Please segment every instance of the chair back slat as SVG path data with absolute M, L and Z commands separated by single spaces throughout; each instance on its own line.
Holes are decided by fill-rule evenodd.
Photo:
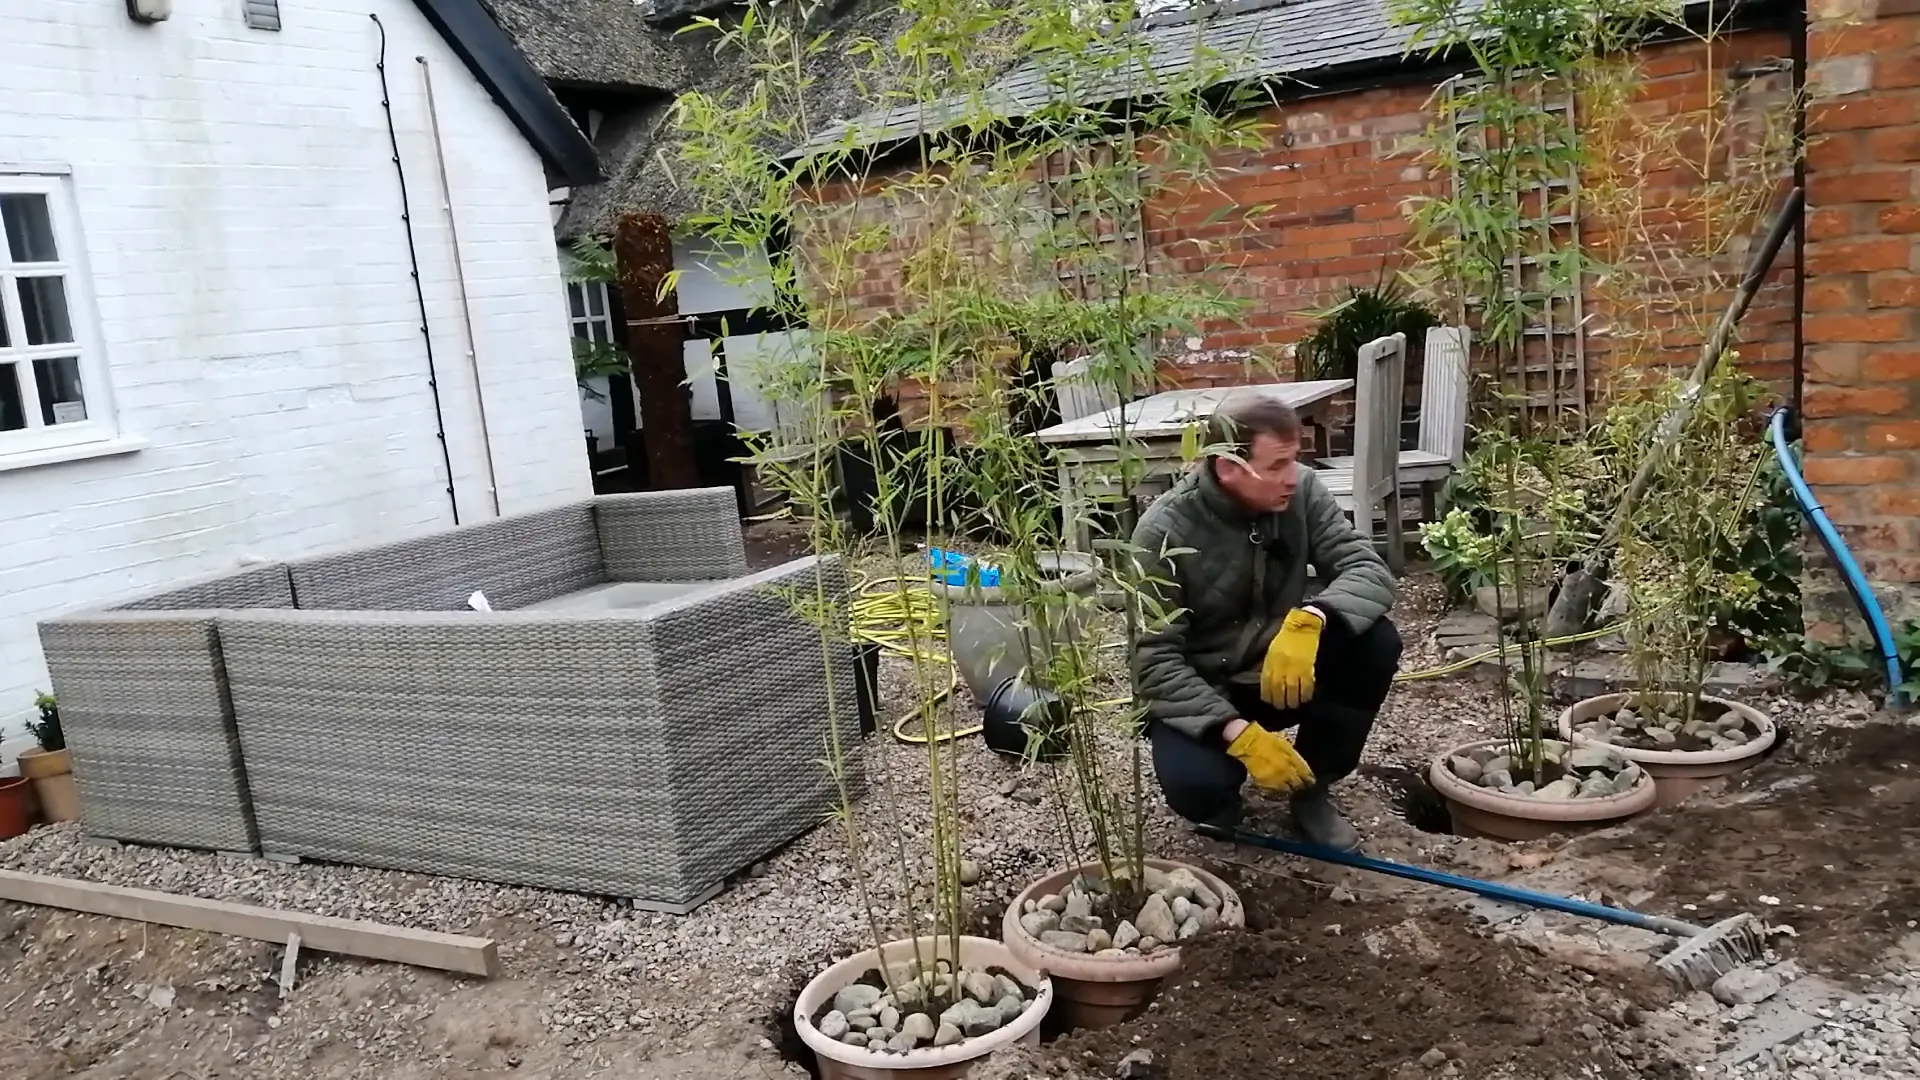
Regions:
M 1120 405 L 1119 395 L 1110 388 L 1097 384 L 1091 373 L 1091 358 L 1083 356 L 1069 361 L 1054 361 L 1051 370 L 1061 421 L 1066 422 L 1097 414 Z
M 1399 422 L 1403 407 L 1406 340 L 1404 332 L 1371 341 L 1360 349 L 1356 387 L 1356 412 L 1354 442 L 1354 497 L 1371 505 L 1398 488 Z
M 1469 367 L 1470 330 L 1465 327 L 1434 327 L 1426 331 L 1424 373 L 1418 443 L 1419 449 L 1459 464 L 1463 460 L 1470 384 Z

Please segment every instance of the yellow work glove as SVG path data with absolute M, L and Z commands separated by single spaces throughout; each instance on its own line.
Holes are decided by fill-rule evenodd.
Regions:
M 1289 613 L 1269 646 L 1263 663 L 1261 679 L 1261 697 L 1268 704 L 1280 709 L 1298 709 L 1312 699 L 1315 688 L 1315 663 L 1324 621 L 1320 616 L 1302 609 L 1294 609 Z
M 1309 787 L 1315 782 L 1309 766 L 1297 752 L 1290 741 L 1250 722 L 1228 746 L 1228 753 L 1243 764 L 1253 782 L 1261 788 L 1273 793 L 1286 794 Z

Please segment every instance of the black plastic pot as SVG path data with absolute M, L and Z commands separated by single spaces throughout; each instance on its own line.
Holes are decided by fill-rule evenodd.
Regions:
M 1032 688 L 1021 677 L 1007 679 L 989 694 L 983 705 L 983 740 L 996 753 L 1006 758 L 1056 761 L 1067 755 L 1071 744 L 1071 718 L 1067 703 L 1049 690 Z
M 878 674 L 882 649 L 880 645 L 869 643 L 856 643 L 856 672 L 859 729 L 862 737 L 870 736 L 878 729 Z
M 887 515 L 906 530 L 924 531 L 927 527 L 928 474 L 925 465 L 929 440 L 939 440 L 941 445 L 952 446 L 947 430 L 911 431 L 895 429 L 882 432 L 878 448 L 889 470 L 898 480 L 893 495 L 894 504 Z M 876 469 L 870 453 L 870 444 L 864 439 L 843 441 L 836 450 L 842 486 L 841 495 L 852 525 L 857 533 L 875 532 L 879 496 Z

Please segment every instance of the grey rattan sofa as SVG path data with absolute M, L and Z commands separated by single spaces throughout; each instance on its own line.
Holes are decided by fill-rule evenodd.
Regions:
M 829 735 L 829 703 L 851 737 L 857 708 L 851 648 L 841 648 L 828 686 L 816 627 L 794 613 L 789 590 L 845 587 L 839 561 L 807 558 L 749 576 L 731 489 L 618 496 L 235 575 L 287 585 L 242 595 L 231 580 L 43 624 L 42 633 L 72 747 L 87 829 L 126 840 L 222 848 L 623 896 L 665 910 L 687 910 L 718 890 L 725 878 L 818 822 L 833 802 L 829 783 L 818 763 Z M 154 698 L 117 676 L 119 658 L 143 651 L 177 661 L 183 686 Z M 155 745 L 190 731 L 192 752 Z M 215 745 L 229 749 L 219 769 L 206 764 Z M 467 609 L 477 589 L 495 611 Z M 182 609 L 218 600 L 221 610 Z

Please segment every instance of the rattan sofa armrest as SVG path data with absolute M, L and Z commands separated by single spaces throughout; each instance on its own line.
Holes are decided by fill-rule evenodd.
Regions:
M 140 842 L 232 851 L 256 849 L 251 803 L 233 720 L 229 685 L 215 621 L 222 612 L 209 610 L 151 609 L 92 611 L 42 621 L 39 634 L 73 760 L 84 826 L 94 835 Z
M 605 495 L 594 500 L 594 517 L 609 580 L 661 582 L 738 578 L 748 571 L 736 494 L 731 487 Z

